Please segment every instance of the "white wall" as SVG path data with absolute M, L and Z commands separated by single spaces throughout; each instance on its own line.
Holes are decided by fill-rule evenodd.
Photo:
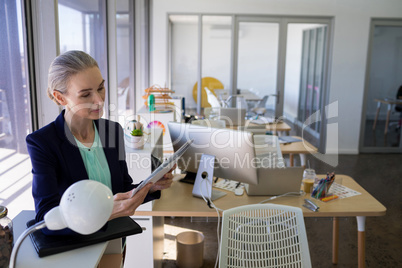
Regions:
M 339 0 L 335 1 L 329 0 L 250 0 L 246 1 L 242 0 L 153 0 L 152 26 L 151 65 L 151 84 L 163 84 L 167 80 L 167 67 L 168 61 L 167 49 L 168 43 L 167 28 L 167 14 L 180 12 L 187 13 L 234 14 L 254 14 L 334 17 L 334 33 L 333 46 L 330 70 L 330 92 L 329 96 L 330 102 L 338 101 L 339 105 L 338 121 L 340 133 L 338 143 L 331 140 L 327 142 L 327 152 L 349 153 L 358 153 L 358 148 L 365 76 L 370 18 L 402 18 L 402 1 L 394 0 Z

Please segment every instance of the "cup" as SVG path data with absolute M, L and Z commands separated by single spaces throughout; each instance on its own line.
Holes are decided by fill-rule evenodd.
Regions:
M 303 191 L 306 193 L 311 193 L 314 185 L 314 179 L 306 178 L 307 179 L 303 179 Z
M 302 188 L 305 193 L 311 193 L 313 188 L 316 177 L 316 174 L 314 169 L 305 169 L 303 175 L 302 184 Z

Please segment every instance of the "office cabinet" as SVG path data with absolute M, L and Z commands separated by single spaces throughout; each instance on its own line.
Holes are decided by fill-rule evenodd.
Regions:
M 135 216 L 131 216 L 141 227 L 145 227 L 145 231 L 141 234 L 130 236 L 126 238 L 126 253 L 124 267 L 126 268 L 139 267 L 162 267 L 164 233 L 163 224 L 163 217 L 141 216 Z M 162 129 L 150 129 L 145 131 L 149 133 L 146 143 L 143 150 L 135 150 L 126 146 L 126 160 L 129 174 L 132 178 L 134 183 L 138 183 L 148 177 L 152 172 L 151 155 L 163 161 L 163 140 Z M 153 202 L 149 202 L 140 206 L 137 210 L 140 211 L 148 211 L 152 210 Z

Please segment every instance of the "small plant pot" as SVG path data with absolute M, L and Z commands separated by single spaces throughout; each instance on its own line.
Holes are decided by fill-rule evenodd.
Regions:
M 136 150 L 142 150 L 144 147 L 145 141 L 145 137 L 143 136 L 136 136 L 126 135 L 127 143 L 127 145 Z

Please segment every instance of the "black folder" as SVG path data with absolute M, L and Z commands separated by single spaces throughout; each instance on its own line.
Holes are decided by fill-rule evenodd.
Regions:
M 121 217 L 109 221 L 106 227 L 99 231 L 89 235 L 82 235 L 78 234 L 74 235 L 46 235 L 40 230 L 36 231 L 30 235 L 30 237 L 35 249 L 40 257 L 43 257 L 67 251 L 103 242 L 136 234 L 142 233 L 142 229 L 134 220 L 129 217 Z M 35 224 L 35 220 L 31 220 L 26 224 L 29 227 Z

